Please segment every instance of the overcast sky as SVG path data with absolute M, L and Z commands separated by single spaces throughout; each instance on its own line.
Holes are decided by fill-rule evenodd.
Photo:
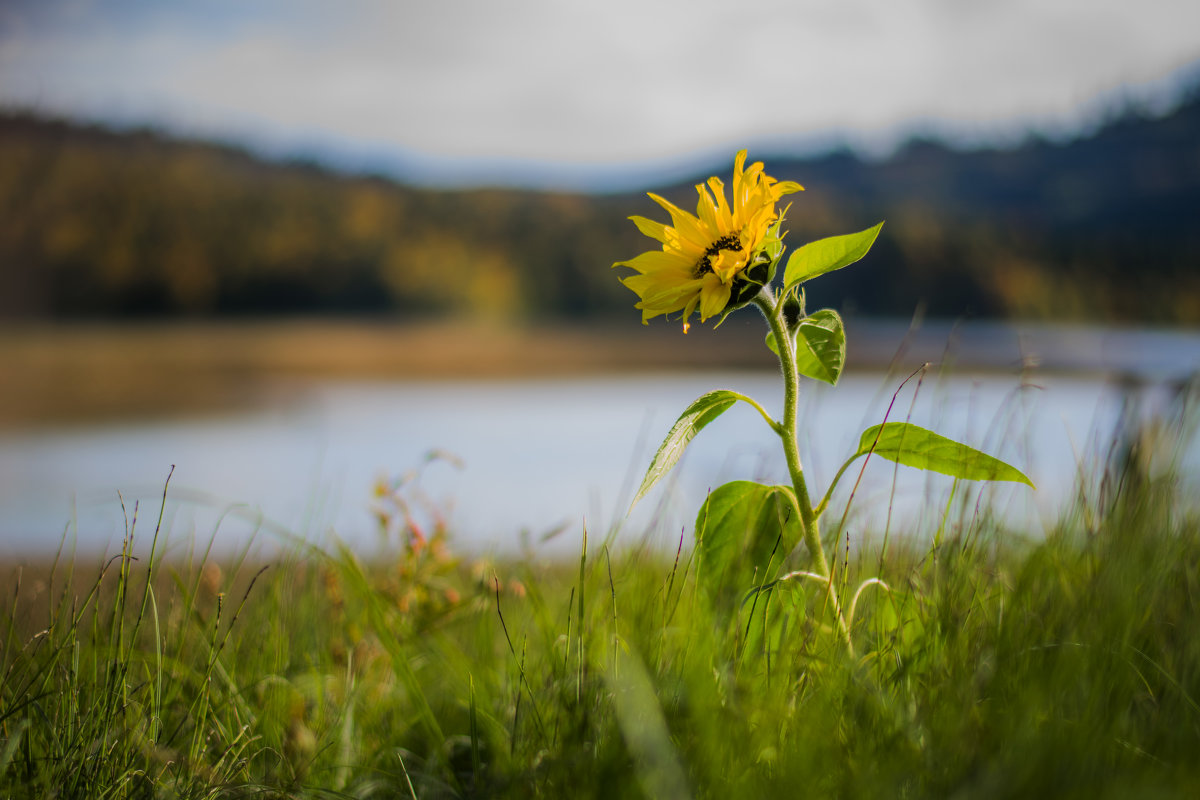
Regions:
M 880 152 L 913 130 L 933 130 L 968 141 L 1006 141 L 1030 128 L 1061 135 L 1094 120 L 1119 92 L 1150 104 L 1169 104 L 1183 71 L 1200 58 L 1200 0 L 835 0 L 831 2 L 736 0 L 489 0 L 0 0 L 0 104 L 125 124 L 153 123 L 186 133 L 247 141 L 278 153 L 307 150 L 394 159 L 419 173 L 517 175 L 522 168 L 544 176 L 617 173 L 653 163 L 678 163 L 747 145 L 796 150 L 839 139 Z

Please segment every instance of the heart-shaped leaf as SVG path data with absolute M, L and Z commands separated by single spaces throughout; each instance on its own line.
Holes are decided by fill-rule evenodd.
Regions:
M 1014 467 L 992 456 L 921 427 L 909 423 L 889 422 L 871 427 L 862 434 L 856 456 L 871 453 L 901 464 L 940 473 L 967 480 L 1009 481 L 1023 483 L 1035 488 L 1030 479 Z
M 822 309 L 800 321 L 796 331 L 796 365 L 799 372 L 806 376 L 835 386 L 845 364 L 845 336 L 843 322 L 838 313 L 830 309 Z
M 778 356 L 779 352 L 778 346 L 773 332 L 768 332 L 766 335 L 766 345 L 771 352 Z
M 791 489 L 783 486 L 768 486 L 749 481 L 732 481 L 713 490 L 699 510 L 695 526 L 696 546 L 701 558 L 701 581 L 710 592 L 735 596 L 748 588 L 756 573 L 759 579 L 767 580 L 766 572 L 773 562 L 777 566 L 800 540 L 801 527 L 790 498 Z

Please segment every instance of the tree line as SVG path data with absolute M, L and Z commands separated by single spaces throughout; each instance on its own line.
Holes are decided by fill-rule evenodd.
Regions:
M 236 147 L 175 139 L 149 130 L 121 132 L 18 112 L 0 114 L 0 267 L 5 275 L 0 316 L 34 318 L 312 314 L 465 315 L 512 319 L 629 315 L 634 297 L 618 283 L 610 264 L 652 246 L 626 219 L 631 214 L 663 216 L 642 193 L 587 195 L 498 189 L 449 191 L 417 188 L 380 176 L 341 174 L 312 163 L 263 161 Z M 886 160 L 868 163 L 847 151 L 801 160 L 766 157 L 769 174 L 806 185 L 789 211 L 790 245 L 888 220 L 872 256 L 855 270 L 831 274 L 815 287 L 810 303 L 866 314 L 907 316 L 920 307 L 931 315 L 1113 320 L 1195 324 L 1200 321 L 1200 233 L 1193 221 L 1200 197 L 1200 96 L 1195 91 L 1169 115 L 1151 118 L 1127 111 L 1085 138 L 1065 143 L 1031 140 L 1008 150 L 955 151 L 933 141 L 914 141 Z M 694 206 L 695 189 L 686 183 L 654 189 L 687 207 Z M 732 159 L 696 176 L 727 175 Z

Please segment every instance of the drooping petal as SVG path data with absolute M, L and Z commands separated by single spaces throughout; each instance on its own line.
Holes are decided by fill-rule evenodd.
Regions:
M 642 294 L 642 301 L 636 307 L 654 314 L 666 314 L 683 310 L 701 291 L 703 282 L 699 280 L 694 280 L 672 286 L 658 287 L 656 292 L 652 287 Z
M 702 296 L 701 292 L 697 292 L 688 303 L 683 312 L 683 318 L 685 321 L 684 331 L 686 334 L 688 325 L 686 321 L 695 311 L 699 303 Z
M 728 303 L 731 295 L 731 287 L 717 280 L 705 282 L 700 294 L 700 316 L 702 322 L 722 311 Z

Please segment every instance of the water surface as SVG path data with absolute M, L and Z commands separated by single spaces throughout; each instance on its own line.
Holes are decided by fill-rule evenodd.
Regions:
M 431 449 L 447 451 L 462 461 L 429 463 L 420 480 L 420 488 L 446 511 L 458 543 L 479 550 L 513 551 L 523 540 L 551 553 L 576 549 L 584 523 L 593 539 L 621 523 L 617 541 L 632 541 L 650 528 L 661 542 L 690 534 L 696 509 L 709 489 L 737 477 L 781 483 L 787 477 L 778 444 L 757 413 L 740 404 L 702 431 L 668 485 L 656 489 L 627 519 L 625 512 L 649 459 L 682 408 L 710 388 L 730 388 L 752 396 L 777 416 L 781 405 L 780 381 L 771 373 L 690 374 L 594 377 L 565 380 L 359 381 L 322 380 L 294 386 L 289 403 L 267 410 L 183 421 L 90 426 L 0 435 L 0 539 L 7 554 L 50 553 L 66 531 L 82 551 L 118 547 L 137 504 L 139 537 L 148 541 L 171 464 L 165 526 L 176 549 L 214 538 L 219 548 L 235 547 L 253 537 L 274 544 L 295 537 L 325 545 L 335 536 L 365 550 L 377 544 L 371 490 L 377 478 L 400 475 L 420 464 Z M 1028 473 L 1039 489 L 997 483 L 985 501 L 1011 521 L 1036 533 L 1068 503 L 1081 464 L 1091 464 L 1106 448 L 1127 394 L 1104 377 L 965 375 L 911 381 L 898 397 L 889 418 L 921 424 L 996 454 Z M 802 400 L 801 453 L 815 493 L 819 494 L 868 426 L 881 421 L 903 376 L 847 374 L 837 388 L 809 386 Z M 868 465 L 852 506 L 850 535 L 860 536 L 887 523 L 936 529 L 952 480 L 876 460 Z M 1140 390 L 1149 409 L 1163 401 L 1163 389 Z M 850 471 L 835 509 L 841 509 L 858 470 Z

